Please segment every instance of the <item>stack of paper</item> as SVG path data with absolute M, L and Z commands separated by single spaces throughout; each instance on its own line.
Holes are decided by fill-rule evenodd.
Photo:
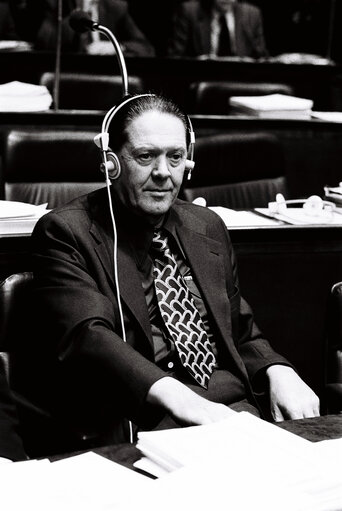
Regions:
M 22 112 L 31 111 L 41 111 L 48 110 L 52 103 L 52 97 L 48 90 L 45 86 L 36 85 L 17 81 L 14 81 L 0 85 L 0 111 L 18 111 Z
M 47 208 L 47 204 L 37 205 L 21 202 L 0 200 L 0 236 L 18 235 L 25 234 L 30 234 L 39 218 L 48 212 Z
M 259 117 L 284 118 L 310 118 L 311 116 L 313 105 L 313 100 L 281 94 L 268 94 L 270 95 L 252 96 L 234 96 L 230 98 L 230 106 L 232 107 L 238 112 L 254 115 Z
M 322 449 L 315 451 L 315 444 L 244 412 L 234 415 L 226 420 L 205 426 L 199 426 L 154 432 L 140 433 L 137 446 L 146 455 L 162 464 L 164 469 L 172 472 L 157 480 L 157 487 L 167 493 L 170 506 L 178 504 L 178 508 L 186 508 L 192 502 L 191 509 L 205 509 L 211 498 L 218 508 L 240 510 L 252 509 L 265 510 L 273 510 L 342 511 L 342 472 L 337 470 L 338 462 L 334 462 L 331 451 L 327 453 Z M 158 509 L 150 503 L 150 510 Z

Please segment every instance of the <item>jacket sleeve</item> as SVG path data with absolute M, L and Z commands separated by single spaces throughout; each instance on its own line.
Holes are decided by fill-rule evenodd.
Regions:
M 82 222 L 86 223 L 87 216 L 73 222 L 56 213 L 52 212 L 46 215 L 38 222 L 32 236 L 34 255 L 34 295 L 41 320 L 40 348 L 46 355 L 46 360 L 53 359 L 64 382 L 69 385 L 68 392 L 74 394 L 75 402 L 83 403 L 84 407 L 106 416 L 124 416 L 139 424 L 140 418 L 144 408 L 146 395 L 151 385 L 166 374 L 128 342 L 124 342 L 121 335 L 118 304 L 103 267 L 105 263 L 94 256 L 94 250 L 86 225 L 82 227 Z
M 232 331 L 235 344 L 247 370 L 250 379 L 252 384 L 259 380 L 269 366 L 274 364 L 291 365 L 283 356 L 274 351 L 269 341 L 265 339 L 261 331 L 255 322 L 253 313 L 251 308 L 244 298 L 240 294 L 237 263 L 234 250 L 226 227 L 222 222 L 223 235 L 226 243 L 228 260 L 227 267 L 227 279 L 233 279 L 233 286 L 235 291 L 233 299 L 231 300 L 232 322 Z M 232 286 L 230 282 L 226 285 Z

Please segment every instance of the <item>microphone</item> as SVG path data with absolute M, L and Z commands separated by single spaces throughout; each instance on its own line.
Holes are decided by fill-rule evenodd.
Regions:
M 119 43 L 113 33 L 106 27 L 91 19 L 87 12 L 83 11 L 79 9 L 75 9 L 71 14 L 69 18 L 69 25 L 75 32 L 80 33 L 84 33 L 88 31 L 94 31 L 96 30 L 103 34 L 112 42 L 119 64 L 122 81 L 123 97 L 129 95 L 128 90 L 128 78 L 126 66 L 123 54 Z
M 69 19 L 69 23 L 71 27 L 75 32 L 80 33 L 84 33 L 90 30 L 95 31 L 99 25 L 97 22 L 93 21 L 90 17 L 86 12 L 79 9 L 75 9 L 71 14 Z

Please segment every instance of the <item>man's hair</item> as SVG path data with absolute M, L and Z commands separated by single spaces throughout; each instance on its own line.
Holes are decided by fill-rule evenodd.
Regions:
M 120 108 L 113 118 L 108 129 L 109 137 L 109 145 L 114 152 L 118 152 L 127 141 L 127 128 L 131 122 L 143 114 L 150 111 L 155 111 L 172 115 L 181 120 L 185 128 L 186 134 L 187 144 L 189 144 L 189 127 L 187 117 L 173 101 L 160 95 L 154 95 L 149 95 L 143 96 L 135 95 L 133 100 L 129 101 L 127 104 Z

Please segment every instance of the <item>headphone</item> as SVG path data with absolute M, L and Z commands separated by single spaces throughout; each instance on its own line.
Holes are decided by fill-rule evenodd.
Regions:
M 94 141 L 97 147 L 99 147 L 101 152 L 102 162 L 99 169 L 111 180 L 117 179 L 121 173 L 121 166 L 118 156 L 113 152 L 109 146 L 109 127 L 115 115 L 125 106 L 132 101 L 138 99 L 145 97 L 156 97 L 156 94 L 141 94 L 139 95 L 124 97 L 120 103 L 109 110 L 105 116 L 102 123 L 101 133 L 94 137 Z M 191 172 L 194 167 L 195 163 L 193 159 L 194 154 L 195 136 L 190 118 L 184 113 L 190 140 L 187 157 L 185 164 L 185 169 L 188 173 L 187 179 L 191 180 Z

